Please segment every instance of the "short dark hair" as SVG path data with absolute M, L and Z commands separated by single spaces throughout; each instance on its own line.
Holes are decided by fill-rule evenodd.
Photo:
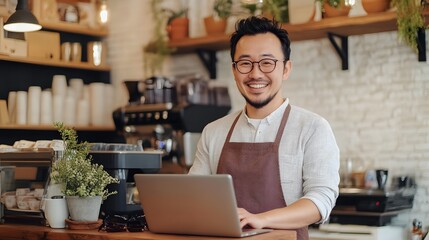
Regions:
M 232 35 L 230 39 L 230 53 L 232 61 L 234 61 L 234 55 L 236 50 L 236 46 L 241 37 L 248 35 L 253 35 L 270 32 L 274 34 L 280 41 L 285 60 L 289 60 L 290 56 L 290 40 L 287 31 L 281 27 L 281 24 L 275 20 L 270 20 L 264 17 L 251 16 L 240 20 L 236 23 L 235 27 L 235 31 Z

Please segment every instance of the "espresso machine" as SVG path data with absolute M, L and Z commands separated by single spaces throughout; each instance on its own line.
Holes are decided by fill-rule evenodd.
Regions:
M 162 151 L 163 166 L 159 172 L 164 173 L 186 173 L 193 162 L 196 145 L 206 124 L 226 115 L 231 109 L 230 98 L 226 87 L 211 87 L 207 80 L 193 76 L 173 79 L 162 77 L 152 77 L 144 80 L 124 81 L 129 94 L 129 100 L 128 104 L 115 110 L 113 114 L 116 130 L 123 134 L 128 144 L 141 144 L 144 149 L 157 150 Z M 172 165 L 177 166 L 172 168 L 166 167 Z
M 416 193 L 416 185 L 413 178 L 409 176 L 404 177 L 396 177 L 390 187 L 367 188 L 345 187 L 340 189 L 336 204 L 330 216 L 330 223 L 363 225 L 370 226 L 385 226 L 390 224 L 391 220 L 399 214 L 409 210 L 413 207 L 414 197 Z
M 119 184 L 111 184 L 107 186 L 109 192 L 117 192 L 103 201 L 101 208 L 102 214 L 109 215 L 114 214 L 127 215 L 131 215 L 142 211 L 140 203 L 138 199 L 138 195 L 134 179 L 134 174 L 139 173 L 155 173 L 159 172 L 162 163 L 161 161 L 162 151 L 142 151 L 141 146 L 133 144 L 118 144 L 96 143 L 91 148 L 90 154 L 93 162 L 102 165 L 109 174 L 119 180 Z

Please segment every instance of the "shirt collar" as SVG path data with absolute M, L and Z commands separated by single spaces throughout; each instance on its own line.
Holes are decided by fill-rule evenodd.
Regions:
M 289 99 L 287 97 L 282 104 L 274 111 L 266 117 L 263 119 L 261 119 L 261 123 L 266 123 L 269 125 L 275 120 L 273 119 L 278 119 L 279 117 L 281 118 L 285 110 L 289 103 Z M 243 110 L 243 115 L 244 115 L 246 119 L 248 124 L 251 124 L 250 119 L 246 113 L 245 108 L 245 106 Z

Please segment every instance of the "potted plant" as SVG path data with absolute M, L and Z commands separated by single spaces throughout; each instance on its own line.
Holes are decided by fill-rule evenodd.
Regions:
M 284 23 L 288 23 L 289 21 L 288 5 L 288 1 L 280 0 L 265 0 L 263 4 L 262 9 L 264 13 L 264 15 L 267 14 L 271 16 L 278 21 Z
M 163 11 L 167 16 L 168 17 L 167 24 L 167 30 L 169 38 L 170 41 L 174 41 L 184 39 L 189 37 L 189 20 L 187 16 L 187 10 L 186 8 L 175 11 L 174 11 L 170 9 L 163 9 Z
M 335 17 L 342 16 L 347 16 L 351 10 L 351 6 L 347 5 L 345 0 L 317 0 L 315 1 L 320 1 L 322 2 L 323 16 L 325 18 Z
M 92 158 L 89 154 L 90 145 L 87 141 L 79 143 L 76 131 L 67 127 L 62 123 L 55 123 L 55 126 L 59 131 L 64 142 L 65 148 L 61 159 L 53 163 L 50 176 L 53 183 L 60 184 L 61 191 L 65 195 L 70 216 L 73 221 L 82 221 L 93 222 L 98 220 L 99 213 L 102 200 L 106 199 L 109 195 L 117 193 L 115 192 L 110 192 L 106 189 L 107 185 L 114 183 L 119 183 L 118 179 L 111 176 L 104 170 L 102 165 L 95 164 L 91 162 Z
M 421 1 L 416 2 L 415 0 L 392 0 L 392 6 L 396 7 L 397 15 L 398 34 L 399 38 L 412 48 L 414 51 L 418 51 L 417 44 L 417 39 L 418 31 L 425 28 L 425 21 L 422 13 L 424 6 L 419 2 Z
M 227 22 L 228 17 L 230 17 L 232 12 L 232 0 L 215 0 L 214 3 L 213 8 L 214 14 L 211 16 L 204 18 L 204 22 L 206 31 L 208 35 L 222 34 L 225 33 Z
M 143 48 L 143 68 L 145 77 L 150 77 L 162 74 L 162 70 L 164 61 L 166 57 L 174 51 L 174 49 L 169 47 L 169 42 L 168 37 L 166 31 L 166 25 L 168 21 L 166 17 L 165 10 L 161 8 L 162 1 L 156 0 L 151 0 L 151 10 L 153 14 L 153 34 L 152 38 Z
M 363 8 L 368 14 L 373 13 L 382 12 L 386 11 L 389 7 L 390 3 L 390 0 L 362 0 L 362 6 Z

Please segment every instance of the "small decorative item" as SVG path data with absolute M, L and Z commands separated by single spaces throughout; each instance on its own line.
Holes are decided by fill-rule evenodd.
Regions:
M 86 142 L 79 143 L 75 130 L 67 127 L 62 123 L 55 123 L 55 127 L 58 129 L 65 144 L 65 149 L 61 159 L 53 163 L 52 170 L 50 175 L 53 182 L 61 185 L 61 191 L 66 197 L 68 209 L 70 214 L 71 220 L 76 221 L 97 222 L 102 201 L 112 194 L 117 192 L 110 192 L 106 189 L 107 185 L 114 183 L 119 183 L 118 179 L 111 176 L 104 170 L 102 165 L 94 164 L 90 161 L 93 159 L 89 155 L 90 144 Z

